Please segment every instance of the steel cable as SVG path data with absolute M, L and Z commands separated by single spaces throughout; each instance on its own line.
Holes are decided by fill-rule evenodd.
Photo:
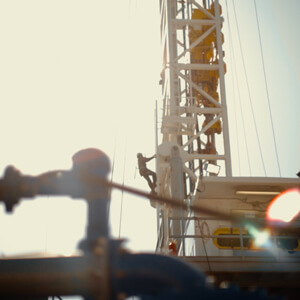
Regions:
M 258 145 L 262 163 L 263 168 L 265 176 L 267 175 L 263 157 L 261 145 L 258 133 L 258 130 L 254 112 L 251 95 L 249 86 L 249 82 L 246 70 L 244 55 L 241 42 L 240 34 L 237 17 L 236 13 L 235 4 L 234 0 L 233 1 L 233 7 L 236 25 L 237 28 L 238 38 L 241 54 L 243 67 L 245 76 L 248 94 L 250 105 L 251 111 L 255 129 Z
M 262 63 L 264 78 L 266 89 L 267 100 L 269 111 L 270 118 L 272 131 L 274 144 L 275 151 L 277 164 L 280 177 L 281 177 L 281 172 L 278 154 L 277 146 L 273 121 L 272 113 L 271 109 L 269 93 L 267 81 L 265 67 L 263 51 L 261 36 L 261 32 L 260 27 L 257 10 L 256 1 L 257 0 L 254 0 L 254 2 L 256 17 L 259 38 L 260 48 Z

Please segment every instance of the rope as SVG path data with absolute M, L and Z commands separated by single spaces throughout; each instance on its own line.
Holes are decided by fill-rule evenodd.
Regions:
M 209 230 L 209 228 L 207 224 L 206 221 L 202 222 L 202 224 L 200 224 L 200 221 L 197 217 L 196 221 L 197 220 L 198 225 L 201 235 L 202 244 L 204 249 L 206 259 L 208 267 L 210 273 L 213 273 L 212 270 L 208 255 L 205 243 L 206 242 L 210 239 L 208 237 L 208 240 L 206 235 L 204 235 L 203 228 L 203 224 L 206 224 L 206 225 L 208 229 L 208 236 L 210 235 Z M 204 240 L 205 238 L 205 242 Z
M 121 196 L 121 203 L 120 210 L 119 227 L 119 233 L 118 237 L 120 238 L 121 234 L 122 223 L 123 209 L 123 203 L 124 193 L 124 189 L 122 189 Z M 122 186 L 124 187 L 125 176 L 126 162 L 126 155 L 127 147 L 125 143 L 124 159 L 123 172 Z
M 257 10 L 256 1 L 257 0 L 254 0 L 254 2 L 256 17 L 257 24 L 259 37 L 260 48 L 262 63 L 264 78 L 266 89 L 267 99 L 270 117 L 272 131 L 274 144 L 275 149 L 276 159 L 278 167 L 280 178 L 281 176 L 281 171 L 279 161 L 277 146 L 275 135 L 273 120 L 270 102 L 270 99 L 269 94 L 267 81 L 265 67 L 263 51 L 261 36 L 260 28 Z
M 209 208 L 191 204 L 188 206 L 182 199 L 176 198 L 169 198 L 155 194 L 150 194 L 147 192 L 121 184 L 114 182 L 110 182 L 103 178 L 93 176 L 86 172 L 82 171 L 80 177 L 83 182 L 92 186 L 106 186 L 109 188 L 113 188 L 132 194 L 148 199 L 162 203 L 168 204 L 174 207 L 209 215 L 214 217 L 218 219 L 226 220 L 237 224 L 242 223 L 250 220 L 246 220 L 238 216 L 233 215 L 214 210 Z M 255 220 L 256 223 L 263 226 L 266 225 L 264 221 Z
M 252 115 L 254 123 L 255 130 L 259 148 L 259 150 L 264 171 L 265 177 L 266 175 L 266 171 L 263 158 L 260 140 L 259 138 L 257 126 L 255 117 L 254 112 L 251 96 L 250 91 L 249 85 L 248 78 L 245 65 L 245 61 L 242 47 L 240 35 L 238 23 L 236 13 L 235 5 L 234 0 L 233 0 L 233 4 L 235 20 L 237 29 L 238 37 L 240 48 L 242 59 L 243 66 L 246 82 L 249 99 L 251 110 Z
M 115 137 L 114 148 L 113 157 L 111 171 L 111 182 L 113 181 L 114 171 L 115 162 L 116 148 L 116 135 Z M 110 213 L 111 201 L 110 200 L 107 207 L 107 211 L 108 221 L 109 222 Z M 111 190 L 110 192 L 110 197 L 111 195 Z M 111 197 L 110 198 L 111 200 Z

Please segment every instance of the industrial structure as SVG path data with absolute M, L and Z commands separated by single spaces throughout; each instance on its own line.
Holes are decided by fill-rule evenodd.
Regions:
M 161 75 L 163 116 L 161 130 L 162 140 L 157 149 L 157 195 L 181 200 L 186 209 L 178 208 L 158 202 L 151 203 L 157 209 L 158 223 L 157 252 L 175 254 L 196 265 L 208 274 L 214 275 L 216 282 L 220 283 L 224 280 L 233 281 L 244 287 L 257 286 L 273 289 L 296 289 L 299 279 L 300 263 L 299 224 L 296 220 L 290 229 L 272 229 L 271 234 L 272 248 L 255 246 L 252 225 L 265 219 L 267 206 L 275 196 L 290 188 L 299 187 L 299 178 L 232 177 L 226 97 L 224 78 L 226 71 L 224 59 L 222 27 L 223 23 L 222 8 L 218 1 L 178 1 L 160 0 L 161 24 L 161 40 L 164 66 Z M 191 205 L 236 217 L 245 218 L 244 224 L 228 220 L 189 209 Z M 262 231 L 266 228 L 258 227 Z

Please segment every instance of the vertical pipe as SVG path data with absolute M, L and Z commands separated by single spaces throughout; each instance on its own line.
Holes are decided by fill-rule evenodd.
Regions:
M 174 146 L 171 150 L 170 164 L 171 166 L 171 196 L 176 199 L 182 199 L 184 202 L 184 182 L 183 173 L 182 160 L 180 155 L 179 146 Z M 173 210 L 173 215 L 174 219 L 172 221 L 172 234 L 178 236 L 182 236 L 184 233 L 183 229 L 184 225 L 183 222 L 183 209 L 175 208 Z M 177 246 L 179 250 L 183 239 L 179 238 L 177 241 Z
M 158 151 L 158 116 L 157 118 L 158 112 L 158 110 L 157 99 L 155 105 L 156 105 L 155 110 L 155 144 L 156 162 L 156 174 L 158 174 L 158 161 L 157 157 Z M 160 213 L 160 206 L 158 202 L 156 202 L 156 211 L 157 229 L 157 239 L 159 239 L 160 227 L 159 223 Z M 157 188 L 155 189 L 159 189 L 160 184 L 157 184 Z M 160 191 L 156 190 L 157 193 L 160 193 L 158 192 Z
M 110 171 L 110 162 L 108 157 L 101 150 L 90 148 L 81 150 L 72 156 L 73 164 L 73 169 L 75 173 L 82 185 L 83 194 L 87 201 L 88 209 L 86 239 L 80 243 L 80 248 L 85 251 L 91 251 L 94 245 L 96 245 L 99 238 L 103 238 L 107 239 L 109 237 L 108 216 L 108 208 L 107 210 L 109 199 L 109 188 L 106 186 L 96 186 L 89 187 L 88 180 L 88 176 L 104 179 Z

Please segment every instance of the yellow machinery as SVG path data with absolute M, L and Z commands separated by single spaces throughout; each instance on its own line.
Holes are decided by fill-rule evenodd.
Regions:
M 254 239 L 246 229 L 242 229 L 233 227 L 223 227 L 216 229 L 213 233 L 213 241 L 215 246 L 220 249 L 242 250 L 259 250 L 263 251 L 266 248 L 262 248 L 256 245 Z M 278 249 L 282 249 L 290 251 L 300 251 L 300 241 L 297 236 L 297 233 L 291 231 L 283 230 L 278 232 L 275 237 L 275 231 L 272 238 L 274 244 Z
M 197 44 L 190 50 L 190 59 L 192 64 L 218 64 L 217 52 L 216 31 L 211 31 L 205 38 L 201 39 L 201 37 L 209 30 L 209 26 L 203 25 L 195 28 L 190 25 L 189 32 L 189 45 Z M 218 70 L 191 70 L 191 79 L 194 84 L 201 87 L 204 91 L 217 101 L 219 101 L 218 85 L 219 79 L 219 74 Z M 216 153 L 213 135 L 222 133 L 222 125 L 220 120 L 218 120 L 205 131 L 208 141 L 204 150 L 204 153 Z M 196 100 L 197 107 L 216 107 L 216 105 L 210 101 L 208 99 L 195 89 L 192 89 L 192 95 Z M 192 20 L 197 20 L 208 19 L 208 17 L 201 9 L 194 9 L 192 13 Z M 204 114 L 204 120 L 202 125 L 202 129 L 210 123 L 214 118 L 216 116 L 212 114 Z M 208 11 L 213 15 L 215 8 L 213 3 Z M 221 14 L 222 10 L 219 4 L 219 13 Z M 222 35 L 222 42 L 224 42 L 223 33 Z M 224 72 L 226 68 L 224 64 Z M 199 43 L 196 42 L 200 39 Z

